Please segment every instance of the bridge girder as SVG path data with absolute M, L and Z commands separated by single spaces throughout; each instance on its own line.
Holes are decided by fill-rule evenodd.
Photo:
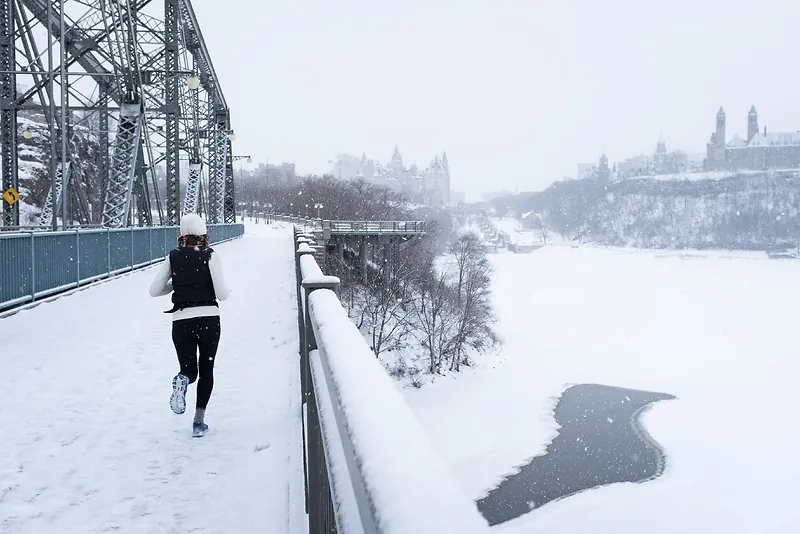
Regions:
M 93 204 L 80 219 L 115 226 L 137 223 L 177 224 L 181 213 L 180 182 L 181 160 L 195 166 L 206 163 L 210 191 L 196 191 L 195 198 L 204 199 L 216 209 L 209 212 L 210 223 L 234 219 L 230 112 L 190 0 L 91 0 L 73 3 L 62 0 L 0 0 L 0 166 L 3 186 L 19 188 L 18 147 L 22 140 L 17 117 L 39 113 L 46 117 L 50 146 L 44 158 L 72 165 L 70 184 L 61 184 L 63 202 L 74 196 L 82 199 L 69 205 Z M 96 161 L 99 178 L 81 178 L 71 148 L 77 130 L 100 143 L 101 149 Z M 119 113 L 135 104 L 141 111 L 138 139 L 117 139 L 131 128 Z M 18 209 L 3 203 L 3 225 L 19 224 Z M 52 189 L 60 166 L 53 163 L 47 180 Z M 186 83 L 193 75 L 199 79 L 199 87 L 193 88 Z M 131 191 L 137 194 L 137 207 L 130 206 Z M 166 183 L 164 200 L 159 185 L 162 178 Z M 113 173 L 124 168 L 126 180 Z M 163 178 L 157 173 L 157 166 L 165 170 Z

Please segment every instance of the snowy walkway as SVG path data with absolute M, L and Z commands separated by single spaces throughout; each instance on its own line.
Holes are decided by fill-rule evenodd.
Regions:
M 289 484 L 302 484 L 302 465 L 295 434 L 299 437 L 298 399 L 296 313 L 290 231 L 250 225 L 244 238 L 218 246 L 232 296 L 222 305 L 222 339 L 216 367 L 214 391 L 206 418 L 211 430 L 202 440 L 190 437 L 195 387 L 190 388 L 187 413 L 178 417 L 169 410 L 170 381 L 178 369 L 171 341 L 168 298 L 152 299 L 147 293 L 154 269 L 137 272 L 0 320 L 3 339 L 0 349 L 0 505 L 0 532 L 7 534 L 57 532 L 61 534 L 113 532 L 150 533 L 194 532 L 215 533 L 287 532 L 289 512 Z

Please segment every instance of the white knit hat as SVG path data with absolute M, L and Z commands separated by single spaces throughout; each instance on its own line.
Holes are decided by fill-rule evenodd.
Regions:
M 193 213 L 190 213 L 182 216 L 180 223 L 180 235 L 195 235 L 199 236 L 206 235 L 207 233 L 206 225 L 202 218 L 198 215 Z

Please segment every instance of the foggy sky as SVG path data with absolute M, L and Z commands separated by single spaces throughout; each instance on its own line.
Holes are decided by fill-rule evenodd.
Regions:
M 595 161 L 604 149 L 611 162 L 654 150 L 661 130 L 668 148 L 703 153 L 720 104 L 728 115 L 728 136 L 746 134 L 746 114 L 753 103 L 759 112 L 759 124 L 774 132 L 800 130 L 800 109 L 798 105 L 800 32 L 800 3 L 795 0 L 661 0 L 483 0 L 408 0 L 389 2 L 374 0 L 197 0 L 193 3 L 231 110 L 237 136 L 234 153 L 251 155 L 255 162 L 295 162 L 300 173 L 327 173 L 337 153 L 344 152 L 388 162 L 397 143 L 406 164 L 415 162 L 424 168 L 437 152 L 447 151 L 454 189 L 475 195 L 500 189 L 539 190 L 564 176 L 575 176 L 576 163 Z

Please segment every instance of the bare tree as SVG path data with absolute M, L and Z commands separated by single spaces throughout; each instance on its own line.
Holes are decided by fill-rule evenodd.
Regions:
M 432 258 L 427 264 L 418 281 L 413 317 L 416 337 L 422 346 L 427 352 L 428 360 L 428 372 L 435 374 L 440 372 L 443 362 L 447 361 L 452 349 L 452 333 L 455 325 L 454 302 L 451 289 L 452 275 L 446 270 L 436 269 Z
M 404 199 L 402 195 L 387 188 L 368 183 L 364 179 L 343 181 L 329 176 L 308 176 L 299 178 L 298 183 L 268 183 L 257 177 L 241 178 L 240 200 L 247 203 L 257 202 L 264 206 L 271 204 L 274 212 L 279 213 L 315 216 L 333 220 L 383 220 L 404 219 L 409 217 L 404 208 Z M 318 210 L 314 206 L 318 204 L 323 206 Z
M 455 263 L 453 277 L 454 281 L 453 294 L 455 301 L 454 309 L 456 317 L 452 345 L 453 356 L 450 363 L 450 369 L 458 371 L 465 355 L 465 350 L 468 346 L 480 351 L 497 343 L 497 338 L 491 327 L 495 320 L 490 304 L 490 289 L 492 270 L 490 263 L 478 237 L 471 232 L 460 237 L 452 247 Z
M 368 277 L 365 285 L 366 297 L 363 304 L 368 320 L 368 327 L 373 350 L 378 357 L 383 351 L 401 348 L 402 340 L 414 326 L 413 311 L 414 283 L 427 266 L 426 259 L 432 257 L 423 240 L 414 240 L 404 242 L 400 251 L 393 255 L 393 262 L 385 258 L 383 270 Z
M 399 348 L 402 339 L 409 328 L 409 323 L 406 303 L 401 295 L 394 291 L 390 286 L 375 285 L 366 289 L 363 307 L 367 320 L 366 325 L 369 331 L 372 351 L 378 356 L 383 352 Z

